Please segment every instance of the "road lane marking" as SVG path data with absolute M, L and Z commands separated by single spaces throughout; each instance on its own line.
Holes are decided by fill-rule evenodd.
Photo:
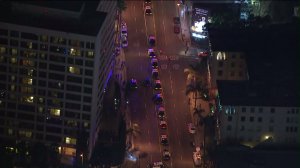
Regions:
M 181 156 L 181 160 L 184 160 L 182 158 L 182 154 Z
M 136 16 L 134 19 L 136 23 Z
M 152 15 L 154 23 L 154 29 L 155 37 L 157 38 L 156 28 L 155 21 L 154 12 L 153 10 L 153 15 Z
M 150 132 L 148 128 L 148 135 L 150 135 Z
M 137 28 L 136 30 L 136 34 L 138 32 Z
M 148 39 L 148 34 L 146 20 L 145 13 L 143 14 L 144 18 L 145 27 L 146 37 L 146 43 Z M 144 2 L 143 4 L 143 8 L 145 8 Z

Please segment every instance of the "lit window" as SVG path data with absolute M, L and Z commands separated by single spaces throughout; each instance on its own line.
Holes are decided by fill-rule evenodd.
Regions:
M 50 114 L 56 116 L 60 116 L 60 109 L 58 109 L 52 108 L 54 109 L 50 109 Z
M 217 56 L 217 60 L 226 60 L 226 56 L 225 52 L 218 52 Z
M 80 68 L 70 66 L 69 68 L 69 72 L 75 74 L 80 74 Z
M 15 76 L 11 76 L 11 81 L 14 82 L 16 78 Z
M 25 135 L 27 138 L 31 138 L 32 134 L 32 132 L 31 131 L 27 131 L 26 130 Z
M 88 51 L 87 53 L 87 57 L 94 57 L 94 52 L 92 51 Z
M 20 136 L 23 137 L 31 138 L 32 134 L 32 133 L 33 132 L 29 131 L 20 130 L 19 133 Z
M 15 85 L 10 85 L 10 87 L 11 91 L 15 91 Z
M 42 107 L 38 107 L 38 111 L 41 113 L 44 112 L 44 108 Z
M 72 156 L 76 156 L 76 149 L 74 148 L 67 147 L 63 147 L 62 152 L 62 154 Z
M 22 59 L 22 64 L 28 66 L 34 66 L 34 64 L 35 66 L 34 61 L 28 59 L 24 59 L 23 61 Z
M 29 76 L 33 76 L 33 74 L 34 70 L 32 69 L 28 70 L 27 76 L 28 75 Z M 31 80 L 32 82 L 32 79 Z
M 27 47 L 30 49 L 32 49 L 32 42 L 27 42 Z
M 0 57 L 0 61 L 1 63 L 5 61 L 5 57 L 1 55 Z
M 81 54 L 80 50 L 72 48 L 70 50 L 70 55 L 73 56 L 80 56 Z
M 43 103 L 44 101 L 44 99 L 42 98 L 40 98 L 38 99 L 40 103 Z
M 28 96 L 24 98 L 25 102 L 29 103 L 33 103 L 34 101 L 34 97 L 32 96 Z
M 65 142 L 67 144 L 71 144 L 76 145 L 76 140 L 77 142 L 76 138 L 74 138 L 66 137 Z
M 6 48 L 4 47 L 0 47 L 0 54 L 5 54 L 6 52 Z
M 32 84 L 32 78 L 23 78 L 23 82 L 22 80 L 23 84 L 33 85 Z
M 8 130 L 8 135 L 13 135 L 13 131 L 10 127 Z
M 24 93 L 33 93 L 33 88 L 29 87 L 21 87 L 21 92 Z
M 18 54 L 18 50 L 14 48 L 12 48 L 11 51 L 12 56 L 16 56 Z
M 16 64 L 17 62 L 17 58 L 16 57 L 12 57 L 10 60 L 10 61 L 12 64 Z
M 89 128 L 89 122 L 84 122 L 84 126 L 85 128 Z

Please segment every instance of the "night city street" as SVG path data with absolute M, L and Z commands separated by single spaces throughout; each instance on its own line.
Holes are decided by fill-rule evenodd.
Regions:
M 299 88 L 300 4 L 298 0 L 109 0 L 87 1 L 0 1 L 0 166 L 5 168 L 182 168 L 300 168 L 299 155 L 300 90 Z

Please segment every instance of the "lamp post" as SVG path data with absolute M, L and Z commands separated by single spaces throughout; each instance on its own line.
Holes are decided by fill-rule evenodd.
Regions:
M 81 159 L 81 163 L 83 167 L 83 153 L 80 154 Z

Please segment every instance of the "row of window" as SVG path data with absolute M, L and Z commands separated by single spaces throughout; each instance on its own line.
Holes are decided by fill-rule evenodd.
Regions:
M 221 77 L 225 74 L 222 73 L 225 71 L 221 70 L 218 70 L 218 76 Z M 236 76 L 236 72 L 235 71 L 231 71 L 230 73 L 230 77 L 235 77 Z M 244 72 L 243 71 L 239 71 L 238 74 L 239 77 L 243 77 L 244 76 Z
M 43 140 L 60 143 L 63 138 L 63 142 L 67 144 L 76 145 L 77 141 L 77 139 L 76 138 L 68 137 L 62 138 L 61 136 L 51 135 L 51 133 L 57 134 L 58 133 L 60 134 L 62 131 L 62 129 L 58 128 L 51 127 L 47 127 L 47 133 L 49 134 L 45 134 L 38 132 L 34 132 L 26 130 L 14 130 L 10 128 L 6 130 L 6 135 L 11 136 L 15 136 L 27 138 L 36 138 L 38 140 Z M 65 136 L 66 135 L 76 136 L 76 131 L 72 130 L 64 129 Z M 0 132 L 4 135 L 3 127 L 1 130 L 0 128 Z M 34 136 L 35 133 L 35 137 Z
M 68 64 L 76 65 L 81 66 L 85 66 L 85 68 L 93 67 L 94 65 L 93 61 L 89 60 L 85 60 L 85 61 L 81 59 L 68 58 L 67 61 Z M 0 55 L 0 63 L 4 63 L 17 64 L 18 60 L 27 60 L 33 62 L 35 62 L 34 60 L 28 59 L 24 59 L 13 57 L 9 57 L 9 58 L 2 55 Z M 65 67 L 64 64 L 66 59 L 63 57 L 51 55 L 51 56 L 48 62 L 51 64 L 49 65 L 54 65 L 50 63 L 52 62 L 50 61 L 56 62 L 62 64 L 60 65 L 56 65 L 60 67 Z M 20 61 L 20 64 L 24 65 L 28 65 L 25 63 Z M 44 53 L 43 58 L 46 58 L 45 54 Z M 52 68 L 52 70 L 56 70 L 56 68 Z M 65 71 L 63 70 L 59 70 L 63 72 Z M 43 61 L 38 61 L 38 62 L 42 62 Z M 30 65 L 29 63 L 28 67 Z M 37 65 L 37 61 L 36 63 Z M 50 68 L 51 70 L 51 67 Z
M 46 101 L 40 102 L 41 99 L 43 100 L 43 98 L 40 98 L 37 101 L 34 96 L 24 96 L 18 98 L 21 99 L 20 103 L 24 102 L 25 103 L 16 105 L 16 103 L 8 102 L 7 103 L 7 108 L 10 109 L 16 109 L 24 111 L 34 112 L 36 108 L 40 112 L 45 112 L 46 109 L 44 107 L 40 106 L 39 105 L 38 109 L 35 105 L 31 105 L 33 102 L 38 101 L 38 104 L 41 105 L 46 105 L 51 106 L 58 107 L 62 108 L 64 104 L 64 101 L 57 99 L 49 99 Z M 67 110 L 68 109 L 80 110 L 81 105 L 80 104 L 76 104 L 76 108 L 71 106 L 71 105 L 75 103 L 71 103 L 65 102 L 65 106 Z M 91 106 L 89 105 L 82 105 L 82 111 L 86 112 L 90 112 L 91 110 Z M 77 100 L 71 99 L 70 100 L 69 96 L 76 96 L 78 95 L 67 94 L 67 100 L 81 101 L 80 100 L 81 98 Z M 2 100 L 0 108 L 5 107 L 6 102 Z M 60 110 L 56 115 L 55 113 L 56 116 L 60 116 Z M 52 114 L 51 109 L 48 109 L 49 112 L 50 110 L 50 114 Z M 91 100 L 87 97 L 88 99 L 84 100 L 86 101 Z M 90 103 L 92 102 L 87 102 Z
M 26 52 L 21 52 L 25 50 L 21 49 L 19 54 L 19 49 L 15 48 L 12 48 L 8 49 L 8 48 L 4 46 L 0 46 L 0 54 L 8 54 L 11 56 L 16 56 L 20 55 L 22 57 L 35 57 L 36 59 L 36 53 L 38 50 L 41 51 L 47 52 L 48 50 L 48 46 L 43 44 L 41 44 L 39 50 L 36 44 L 28 42 L 21 45 L 24 49 L 30 49 Z M 94 57 L 94 51 L 85 51 L 77 49 L 71 48 L 67 48 L 56 46 L 50 46 L 49 49 L 50 52 L 53 53 L 59 54 L 65 56 L 81 57 L 92 58 Z M 28 53 L 31 53 L 31 55 L 26 54 Z M 0 43 L 1 45 L 1 40 Z
M 23 112 L 19 111 L 7 111 L 5 114 L 5 112 L 1 110 L 0 115 L 1 116 L 14 119 L 25 120 L 31 122 L 47 123 L 49 124 L 62 125 L 62 121 L 64 120 L 73 119 L 81 120 L 85 120 L 89 121 L 91 118 L 90 119 L 90 114 L 86 114 L 82 113 L 68 111 L 66 110 L 64 114 L 60 114 L 63 112 L 59 109 L 56 109 L 52 108 L 52 111 L 48 113 L 43 113 L 43 114 L 39 112 L 40 115 L 35 116 L 34 111 Z M 2 122 L 4 123 L 0 123 L 0 125 L 3 125 L 7 122 Z M 89 112 L 91 111 L 86 111 Z
M 236 63 L 235 62 L 231 62 L 230 66 L 231 68 L 235 68 L 236 67 Z M 224 61 L 219 61 L 218 64 L 219 67 L 223 67 L 224 63 Z M 239 65 L 240 68 L 244 68 L 244 66 L 241 62 Z
M 241 122 L 245 122 L 247 121 L 251 122 L 255 122 L 255 118 L 254 116 L 250 116 L 248 121 L 247 118 L 245 116 L 241 116 L 240 119 Z M 290 117 L 292 118 L 287 117 L 286 119 L 286 123 L 298 123 L 299 118 L 298 120 L 298 118 L 294 118 Z M 257 122 L 261 123 L 262 121 L 263 123 L 263 118 L 261 117 L 257 117 Z M 227 121 L 231 122 L 233 118 L 232 116 L 228 116 L 227 119 Z M 269 122 L 272 123 L 274 122 L 274 118 L 270 118 Z
M 94 49 L 95 47 L 95 43 L 91 42 L 85 42 L 78 40 L 67 39 L 62 37 L 52 36 L 49 37 L 48 35 L 38 35 L 31 33 L 21 32 L 15 31 L 11 31 L 4 29 L 0 29 L 0 36 L 9 36 L 14 38 L 18 38 L 30 40 L 35 40 L 37 41 L 54 43 L 54 44 L 67 45 L 67 41 L 69 46 L 70 44 L 71 46 L 84 48 L 84 47 L 88 49 Z
M 288 128 L 287 126 L 285 131 L 288 132 L 293 133 L 297 133 L 298 131 L 298 127 L 294 126 L 295 127 L 289 126 Z M 226 130 L 229 131 L 233 130 L 233 127 L 231 125 L 227 125 Z M 268 129 L 269 132 L 274 132 L 274 127 L 272 126 L 271 125 Z M 243 131 L 247 130 L 244 128 L 246 127 L 242 125 L 239 130 L 239 131 Z M 259 125 L 256 129 L 257 132 L 261 132 L 262 130 L 262 129 Z M 248 131 L 252 131 L 252 129 L 248 129 Z

